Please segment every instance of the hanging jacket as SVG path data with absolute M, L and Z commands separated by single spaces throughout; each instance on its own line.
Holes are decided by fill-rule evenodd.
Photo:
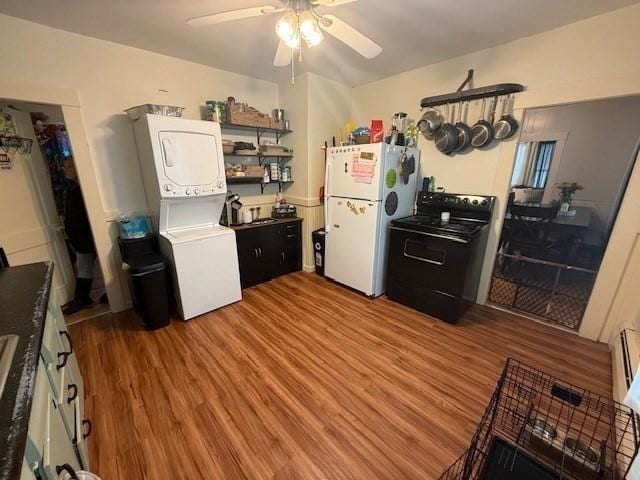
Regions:
M 65 193 L 64 202 L 64 219 L 65 231 L 70 244 L 79 253 L 95 253 L 95 248 L 91 229 L 80 187 L 76 182 L 68 182 L 68 187 Z

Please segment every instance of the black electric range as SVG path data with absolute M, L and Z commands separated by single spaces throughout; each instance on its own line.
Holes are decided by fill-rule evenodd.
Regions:
M 394 220 L 391 224 L 386 294 L 390 299 L 449 322 L 455 322 L 476 298 L 488 234 L 488 229 L 495 197 L 434 192 L 419 192 L 416 204 L 417 215 Z M 449 214 L 448 222 L 441 219 L 444 212 Z

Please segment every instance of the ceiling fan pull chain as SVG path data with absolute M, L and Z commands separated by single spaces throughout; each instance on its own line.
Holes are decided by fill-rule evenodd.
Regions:
M 294 57 L 295 51 L 294 49 L 291 49 L 291 85 L 295 85 L 295 61 Z

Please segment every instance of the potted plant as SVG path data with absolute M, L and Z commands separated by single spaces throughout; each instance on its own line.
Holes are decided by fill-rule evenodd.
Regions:
M 564 213 L 568 212 L 572 199 L 572 197 L 575 192 L 583 190 L 583 186 L 582 186 L 576 182 L 564 182 L 560 183 L 557 183 L 556 186 L 560 191 L 560 204 L 561 202 L 560 212 Z

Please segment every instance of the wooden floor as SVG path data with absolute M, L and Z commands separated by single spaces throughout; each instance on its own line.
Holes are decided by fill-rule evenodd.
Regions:
M 108 315 L 71 327 L 87 389 L 87 413 L 95 425 L 90 441 L 92 467 L 104 480 L 171 479 L 434 479 L 464 451 L 507 357 L 516 357 L 571 382 L 610 397 L 611 388 L 610 359 L 606 346 L 513 315 L 482 307 L 473 307 L 458 326 L 449 325 L 382 298 L 373 301 L 312 274 L 298 273 L 244 291 L 243 301 L 186 323 L 174 320 L 169 327 L 155 332 L 141 331 L 133 314 Z

